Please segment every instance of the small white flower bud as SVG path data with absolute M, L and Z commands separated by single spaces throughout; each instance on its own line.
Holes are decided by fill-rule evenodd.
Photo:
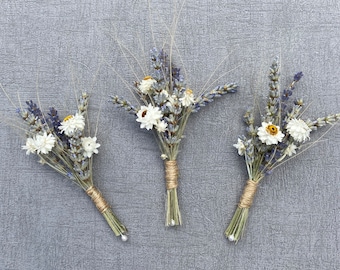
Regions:
M 234 241 L 236 240 L 234 236 L 235 235 L 229 235 L 228 238 L 228 240 L 233 242 Z
M 128 239 L 127 235 L 123 234 L 121 236 L 121 240 L 124 242 L 126 242 Z

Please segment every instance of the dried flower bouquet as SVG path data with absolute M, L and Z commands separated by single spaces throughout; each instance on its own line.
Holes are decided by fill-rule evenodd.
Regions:
M 74 115 L 68 115 L 61 121 L 56 109 L 52 107 L 47 115 L 44 115 L 37 105 L 31 101 L 27 101 L 28 108 L 18 110 L 21 117 L 27 125 L 27 129 L 26 133 L 27 137 L 26 143 L 22 148 L 26 150 L 26 154 L 36 154 L 39 158 L 40 164 L 46 164 L 81 187 L 92 200 L 111 228 L 116 236 L 120 236 L 123 241 L 127 241 L 127 229 L 114 214 L 110 206 L 104 198 L 99 190 L 93 185 L 92 162 L 93 154 L 97 154 L 99 145 L 96 137 L 85 137 L 85 122 L 88 106 L 89 96 L 83 92 L 78 101 L 78 112 Z
M 289 86 L 280 93 L 279 84 L 279 66 L 277 58 L 272 64 L 270 70 L 269 94 L 265 111 L 265 115 L 262 115 L 262 122 L 260 127 L 255 126 L 254 111 L 249 109 L 244 116 L 244 120 L 247 126 L 247 134 L 238 138 L 238 142 L 233 146 L 237 148 L 239 156 L 244 156 L 249 178 L 247 182 L 237 208 L 231 221 L 225 232 L 226 237 L 231 241 L 237 242 L 243 234 L 247 220 L 250 207 L 251 207 L 258 185 L 262 179 L 285 161 L 294 156 L 298 150 L 302 149 L 304 143 L 310 139 L 310 133 L 327 124 L 332 124 L 340 119 L 340 113 L 330 115 L 312 120 L 302 120 L 301 115 L 304 104 L 302 99 L 296 99 L 293 104 L 289 104 L 290 99 L 296 84 L 303 76 L 302 72 L 297 73 Z
M 135 82 L 135 93 L 141 101 L 142 106 L 134 106 L 129 102 L 116 96 L 112 96 L 112 102 L 121 106 L 131 113 L 137 116 L 136 121 L 140 123 L 140 128 L 154 131 L 161 153 L 161 157 L 164 161 L 167 196 L 166 210 L 166 226 L 175 226 L 181 224 L 181 216 L 178 201 L 177 191 L 179 170 L 176 161 L 181 140 L 182 140 L 186 124 L 191 113 L 196 112 L 202 107 L 213 101 L 214 98 L 229 93 L 234 93 L 237 89 L 237 85 L 233 83 L 219 86 L 209 92 L 196 97 L 191 89 L 187 88 L 183 77 L 180 72 L 180 69 L 173 66 L 166 53 L 162 50 L 153 49 L 151 52 L 151 65 L 153 69 L 151 76 L 147 76 L 139 82 Z

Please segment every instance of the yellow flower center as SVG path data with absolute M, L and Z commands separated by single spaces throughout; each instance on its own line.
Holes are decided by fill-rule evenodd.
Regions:
M 143 80 L 148 80 L 153 78 L 150 76 L 146 76 L 146 78 L 145 76 Z
M 186 94 L 189 95 L 193 94 L 193 90 L 192 90 L 188 88 L 187 90 L 186 88 Z
M 67 116 L 62 120 L 65 122 L 71 119 L 72 117 L 73 119 L 73 115 L 69 115 Z
M 267 133 L 269 133 L 269 134 L 274 136 L 274 135 L 278 134 L 278 130 L 277 126 L 271 124 L 267 126 L 266 129 Z

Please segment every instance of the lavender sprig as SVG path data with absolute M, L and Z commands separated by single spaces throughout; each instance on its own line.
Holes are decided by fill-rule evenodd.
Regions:
M 232 84 L 227 84 L 219 86 L 218 86 L 209 92 L 202 95 L 200 97 L 196 98 L 195 102 L 193 106 L 194 107 L 192 112 L 197 112 L 200 108 L 205 106 L 209 103 L 213 102 L 215 97 L 220 97 L 225 94 L 238 92 L 237 91 L 238 86 L 234 83 L 230 83 Z
M 117 96 L 110 96 L 111 100 L 114 104 L 118 104 L 119 106 L 123 108 L 127 111 L 133 114 L 137 114 L 138 111 L 137 110 L 134 106 L 130 105 L 132 104 L 126 100 L 122 99 Z
M 31 100 L 27 101 L 26 102 L 27 106 L 28 104 L 27 110 L 37 118 L 40 119 L 40 120 L 43 124 L 45 121 L 44 117 L 41 111 L 37 105 Z
M 269 88 L 270 88 L 268 97 L 267 101 L 266 112 L 265 120 L 268 122 L 271 122 L 275 124 L 279 122 L 277 111 L 278 113 L 279 105 L 279 75 L 280 77 L 279 70 L 279 64 L 277 58 L 272 64 L 270 68 L 269 79 L 270 79 Z
M 340 120 L 340 113 L 336 114 L 331 114 L 327 116 L 318 118 L 314 120 L 307 120 L 306 123 L 310 129 L 315 130 L 328 124 L 332 124 Z

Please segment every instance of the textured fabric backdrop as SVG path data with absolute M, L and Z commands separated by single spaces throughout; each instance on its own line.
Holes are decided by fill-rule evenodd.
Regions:
M 340 206 L 339 199 L 340 126 L 336 126 L 312 148 L 276 170 L 261 184 L 251 211 L 245 235 L 237 245 L 227 241 L 223 233 L 232 216 L 247 177 L 244 162 L 232 146 L 245 129 L 242 120 L 243 112 L 254 103 L 254 97 L 263 102 L 268 90 L 268 67 L 276 56 L 281 58 L 282 84 L 286 85 L 297 71 L 303 71 L 305 75 L 297 87 L 296 96 L 302 97 L 310 106 L 305 113 L 305 117 L 315 117 L 340 111 L 339 76 L 340 6 L 337 0 L 313 1 L 264 0 L 260 1 L 218 0 L 201 1 L 187 0 L 182 4 L 163 1 L 88 1 L 2 0 L 0 8 L 0 82 L 12 100 L 13 106 L 2 92 L 0 102 L 1 112 L 0 244 L 0 269 L 255 269 L 339 269 Z M 178 160 L 181 174 L 179 192 L 183 226 L 179 228 L 164 228 L 165 194 L 163 166 L 156 143 L 150 132 L 140 129 L 133 116 L 107 102 L 109 94 L 116 94 L 134 100 L 128 86 L 149 73 L 149 51 L 153 46 L 170 48 L 172 39 L 172 59 L 182 68 L 189 86 L 196 92 L 227 82 L 236 82 L 240 85 L 238 94 L 224 96 L 192 116 L 189 120 Z M 76 111 L 75 94 L 84 90 L 91 94 L 90 118 L 93 135 L 98 118 L 97 136 L 101 146 L 94 160 L 94 179 L 116 213 L 129 229 L 129 241 L 125 243 L 116 238 L 84 192 L 46 166 L 41 166 L 33 155 L 27 157 L 20 147 L 26 142 L 22 131 L 10 126 L 18 122 L 14 107 L 28 99 L 39 100 L 42 108 L 57 107 L 62 116 Z

